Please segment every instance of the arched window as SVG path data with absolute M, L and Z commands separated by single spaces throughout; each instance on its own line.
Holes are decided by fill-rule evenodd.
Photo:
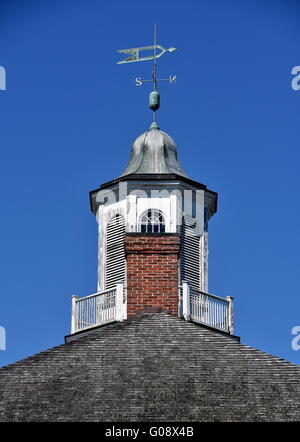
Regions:
M 149 209 L 143 213 L 140 220 L 140 231 L 146 233 L 161 233 L 165 232 L 165 220 L 163 215 L 159 210 L 153 209 Z

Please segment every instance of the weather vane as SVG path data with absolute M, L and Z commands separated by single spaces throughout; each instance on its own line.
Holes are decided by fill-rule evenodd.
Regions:
M 154 90 L 150 93 L 149 98 L 149 106 L 153 113 L 153 127 L 157 127 L 156 120 L 156 112 L 160 106 L 160 94 L 159 96 L 157 81 L 169 81 L 169 83 L 176 82 L 176 76 L 169 76 L 169 78 L 157 78 L 157 59 L 164 55 L 167 52 L 171 53 L 178 49 L 171 47 L 166 49 L 162 46 L 157 44 L 157 39 L 156 24 L 154 24 L 154 45 L 150 46 L 143 47 L 118 50 L 119 53 L 124 53 L 130 56 L 125 59 L 116 63 L 118 64 L 129 63 L 133 62 L 153 60 L 154 64 L 153 67 L 152 80 L 148 79 L 144 80 L 139 77 L 135 78 L 136 85 L 141 86 L 145 82 L 153 81 L 154 86 Z M 153 55 L 141 57 L 140 54 L 143 51 L 148 51 L 153 49 Z M 160 51 L 157 55 L 157 50 L 158 48 Z

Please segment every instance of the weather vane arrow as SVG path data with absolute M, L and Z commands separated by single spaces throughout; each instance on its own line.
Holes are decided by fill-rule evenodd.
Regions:
M 151 60 L 159 58 L 167 52 L 173 52 L 178 49 L 176 48 L 171 47 L 167 49 L 166 49 L 160 45 L 154 45 L 150 46 L 136 48 L 132 48 L 128 49 L 118 50 L 119 53 L 124 53 L 130 55 L 130 57 L 116 63 L 119 64 L 133 62 Z M 149 56 L 144 57 L 140 57 L 140 52 L 150 50 L 154 50 L 157 48 L 161 50 L 161 52 L 160 53 Z

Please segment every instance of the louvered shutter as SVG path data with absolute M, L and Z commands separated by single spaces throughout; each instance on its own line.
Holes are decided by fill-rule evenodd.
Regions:
M 200 233 L 199 228 L 196 224 L 192 225 L 193 218 L 185 215 L 182 220 L 180 240 L 181 242 L 180 261 L 180 265 L 181 281 L 188 282 L 194 288 L 199 290 L 200 286 Z
M 107 226 L 106 249 L 106 259 L 105 272 L 106 282 L 105 286 L 107 290 L 108 289 L 115 287 L 117 283 L 125 281 L 125 251 L 124 246 L 125 224 L 124 219 L 121 215 L 117 215 L 111 219 Z

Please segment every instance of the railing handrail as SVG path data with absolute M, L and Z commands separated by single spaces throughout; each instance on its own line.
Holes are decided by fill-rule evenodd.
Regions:
M 106 294 L 110 292 L 115 290 L 116 289 L 115 287 L 110 289 L 109 289 L 99 292 L 89 295 L 85 297 L 79 298 L 78 298 L 74 301 L 78 302 L 82 300 L 84 300 L 94 297 L 99 296 L 103 294 Z
M 204 292 L 191 286 L 190 288 L 191 290 L 204 295 L 207 296 L 209 296 L 216 299 L 227 302 L 228 304 L 229 302 L 230 301 L 226 298 L 221 297 L 213 294 Z

